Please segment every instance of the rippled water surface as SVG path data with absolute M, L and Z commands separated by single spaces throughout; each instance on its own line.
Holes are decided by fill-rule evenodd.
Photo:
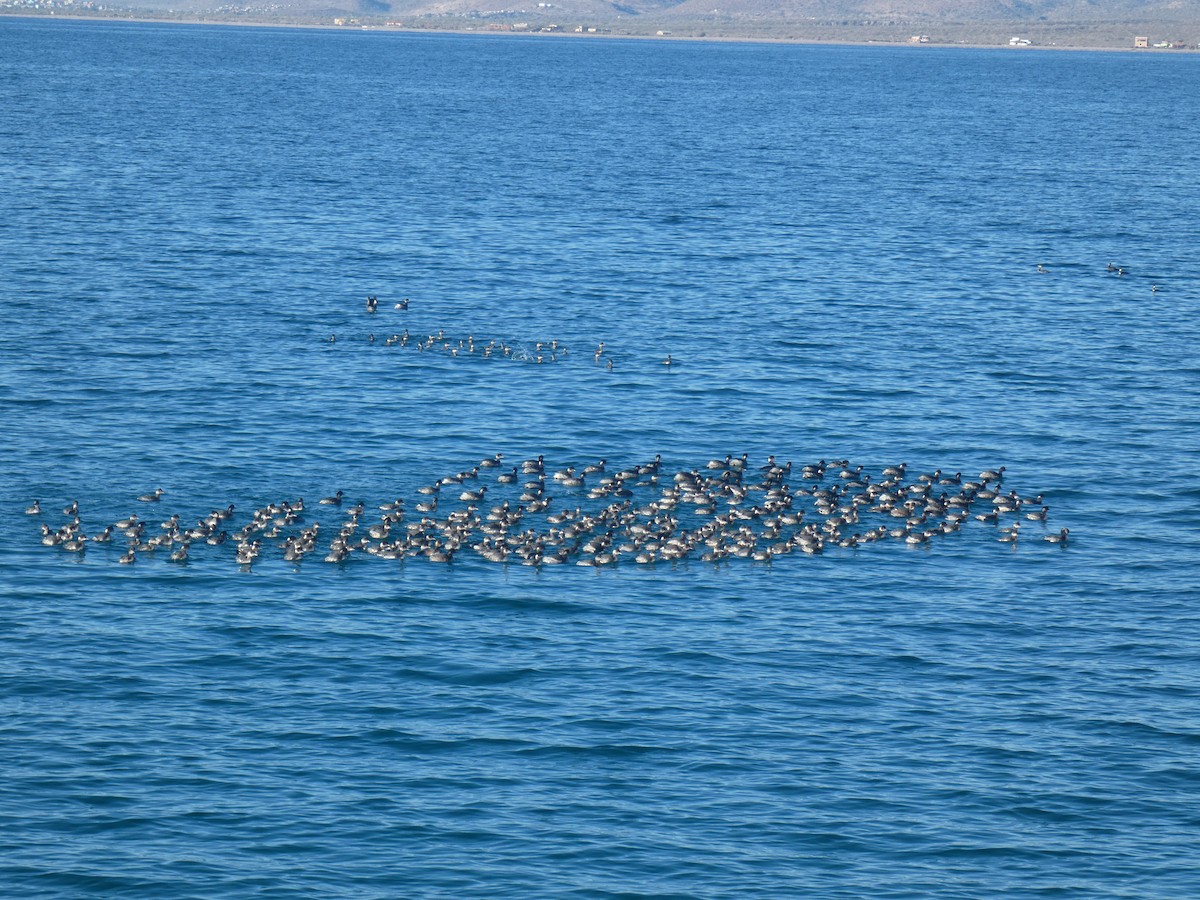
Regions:
M 1200 278 L 1200 57 L 311 32 L 0 19 L 0 686 L 0 892 L 19 897 L 1195 897 L 1200 877 L 1200 702 L 1196 603 L 1200 598 Z M 149 552 L 122 566 L 123 542 L 75 553 L 41 545 L 39 524 L 62 528 L 73 500 L 88 535 L 129 514 L 191 522 L 233 502 L 237 527 L 257 508 L 302 496 L 331 535 L 342 513 L 314 502 L 337 489 L 373 508 L 500 452 L 508 465 L 543 454 L 548 468 L 642 465 L 661 453 L 664 475 L 746 452 L 750 466 L 848 459 L 878 481 L 888 464 L 949 474 L 1005 466 L 1004 489 L 1043 495 L 1050 512 L 1009 547 L 986 522 L 914 549 L 899 541 L 774 558 L 533 567 L 460 557 L 287 562 L 269 539 L 253 566 L 237 566 L 231 546 L 198 546 L 186 566 Z M 1065 549 L 1040 537 L 1070 527 Z

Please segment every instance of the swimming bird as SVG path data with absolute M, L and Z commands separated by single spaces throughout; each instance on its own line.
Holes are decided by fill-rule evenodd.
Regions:
M 38 515 L 42 513 L 39 500 L 35 499 L 33 502 L 24 512 L 28 515 Z
M 73 502 L 63 509 L 63 514 L 67 516 L 74 516 L 78 514 L 78 501 L 71 501 Z
M 151 493 L 142 495 L 137 498 L 138 501 L 143 502 L 158 502 L 165 492 L 162 488 L 157 488 Z
M 1044 539 L 1046 542 L 1064 545 L 1068 542 L 1069 529 L 1064 527 L 1056 534 L 1045 535 Z
M 452 547 L 438 546 L 434 546 L 429 549 L 426 554 L 427 558 L 435 562 L 451 563 L 456 549 Z
M 344 493 L 342 490 L 338 490 L 335 495 L 321 499 L 318 504 L 325 505 L 329 505 L 340 506 L 344 497 Z
M 366 309 L 368 313 L 376 313 L 378 306 L 378 301 L 377 297 L 372 295 L 367 297 L 366 302 Z
M 258 557 L 260 553 L 261 542 L 257 540 L 248 543 L 244 543 L 239 546 L 235 555 L 235 560 L 239 565 L 248 566 L 252 564 Z
M 403 311 L 408 310 L 410 301 L 409 298 L 405 298 L 394 305 L 394 309 Z
M 660 362 L 667 367 L 673 366 L 673 362 L 671 354 L 668 353 L 665 359 Z

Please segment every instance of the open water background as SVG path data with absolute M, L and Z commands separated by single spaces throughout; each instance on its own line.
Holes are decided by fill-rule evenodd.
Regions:
M 1195 898 L 1200 882 L 1200 615 L 1200 277 L 1200 57 L 447 36 L 4 19 L 0 32 L 0 892 L 12 897 L 926 897 Z M 344 492 L 373 506 L 496 453 L 563 464 L 640 464 L 660 452 L 673 471 L 731 453 L 808 462 L 846 457 L 874 472 L 891 463 L 969 473 L 1005 464 L 1005 486 L 1047 495 L 1051 528 L 1071 527 L 1066 550 L 1032 539 L 1008 549 L 983 525 L 920 551 L 893 544 L 752 563 L 529 569 L 478 560 L 290 564 L 268 554 L 247 572 L 217 547 L 183 567 L 96 546 L 81 557 L 43 546 L 25 506 L 38 497 L 55 528 L 74 499 L 89 531 L 137 510 L 136 495 L 163 486 L 162 516 Z M 501 339 L 525 350 L 555 338 L 573 351 L 551 365 L 383 347 L 382 337 L 404 330 Z M 600 340 L 615 369 L 591 361 Z

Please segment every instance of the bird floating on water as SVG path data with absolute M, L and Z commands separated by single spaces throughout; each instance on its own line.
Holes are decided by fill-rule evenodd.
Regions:
M 1069 529 L 1063 526 L 1058 533 L 1046 535 L 1043 539 L 1047 542 L 1064 545 L 1068 542 Z

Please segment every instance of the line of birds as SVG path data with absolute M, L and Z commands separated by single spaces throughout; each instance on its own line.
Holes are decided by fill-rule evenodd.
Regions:
M 401 333 L 394 333 L 380 340 L 374 333 L 368 333 L 366 343 L 389 347 L 412 348 L 419 352 L 441 353 L 452 357 L 471 356 L 537 363 L 555 363 L 570 356 L 570 351 L 564 342 L 556 339 L 540 340 L 525 344 L 497 339 L 477 340 L 473 334 L 462 337 L 449 336 L 444 329 L 418 336 L 413 336 L 407 328 Z M 338 341 L 337 334 L 332 334 L 327 341 L 332 344 Z
M 798 467 L 770 456 L 764 465 L 752 468 L 746 454 L 711 460 L 704 467 L 666 472 L 660 455 L 642 464 L 612 470 L 606 460 L 550 471 L 541 456 L 508 466 L 500 453 L 418 488 L 411 515 L 402 496 L 369 510 L 363 500 L 350 504 L 341 490 L 316 504 L 341 514 L 340 522 L 318 521 L 300 497 L 255 508 L 240 527 L 233 524 L 235 505 L 230 503 L 187 525 L 176 512 L 156 525 L 136 512 L 90 535 L 84 532 L 77 500 L 62 509 L 69 521 L 56 528 L 41 522 L 41 543 L 80 555 L 91 545 L 123 546 L 119 562 L 129 565 L 141 557 L 164 554 L 174 563 L 187 563 L 194 546 L 230 546 L 237 565 L 252 566 L 266 550 L 296 564 L 313 554 L 332 564 L 365 557 L 396 560 L 417 557 L 445 563 L 467 553 L 492 562 L 549 565 L 609 566 L 623 560 L 643 564 L 692 558 L 714 562 L 743 558 L 764 562 L 795 553 L 818 554 L 829 548 L 851 550 L 887 540 L 918 548 L 955 533 L 974 520 L 995 527 L 995 540 L 1015 547 L 1031 527 L 1044 542 L 1066 547 L 1070 529 L 1047 530 L 1049 508 L 1041 495 L 1027 497 L 1003 488 L 1004 467 L 983 471 L 975 480 L 937 470 L 909 479 L 905 462 L 874 475 L 846 460 L 818 462 Z M 137 499 L 158 504 L 165 492 L 160 488 Z M 26 512 L 39 518 L 46 514 L 36 499 Z
M 557 339 L 548 339 L 522 343 L 493 338 L 485 341 L 470 334 L 464 337 L 449 336 L 444 329 L 418 336 L 406 329 L 401 333 L 394 333 L 380 340 L 374 333 L 368 333 L 366 343 L 387 347 L 412 348 L 420 352 L 440 353 L 452 357 L 474 356 L 484 359 L 498 359 L 539 364 L 560 362 L 570 357 L 570 351 L 565 342 Z M 615 371 L 615 359 L 603 340 L 592 353 L 594 365 L 603 365 L 608 371 Z M 666 367 L 676 366 L 679 362 L 669 353 L 659 362 Z M 337 334 L 331 334 L 328 343 L 338 343 Z
M 406 328 L 402 333 L 393 333 L 380 342 L 373 331 L 366 336 L 369 344 L 381 343 L 385 346 L 413 347 L 421 352 L 432 351 L 455 357 L 462 356 L 476 356 L 536 363 L 555 363 L 570 356 L 564 342 L 556 339 L 531 342 L 525 344 L 513 343 L 498 339 L 476 341 L 473 334 L 458 338 L 448 337 L 442 328 L 437 333 L 414 338 Z M 613 356 L 602 340 L 593 353 L 593 363 L 604 366 L 610 372 L 617 368 Z M 1130 274 L 1128 269 L 1108 261 L 1105 272 L 1120 277 Z M 368 295 L 365 306 L 368 314 L 376 314 L 380 306 L 377 295 Z M 408 311 L 412 300 L 406 297 L 393 305 L 396 311 Z M 658 362 L 669 369 L 679 363 L 669 353 Z M 1049 274 L 1050 270 L 1040 262 L 1036 267 L 1037 274 Z M 1160 285 L 1154 282 L 1150 287 L 1153 293 L 1160 292 Z M 328 339 L 328 343 L 336 343 L 338 339 L 335 332 Z
M 569 357 L 571 353 L 564 342 L 556 338 L 525 342 L 512 342 L 502 339 L 476 340 L 474 334 L 456 337 L 447 335 L 445 329 L 415 337 L 407 327 L 403 332 L 395 332 L 381 339 L 372 331 L 367 334 L 366 343 L 388 347 L 413 348 L 420 352 L 434 352 L 453 357 L 476 356 L 486 359 L 501 359 L 539 364 L 556 363 Z M 616 369 L 615 359 L 605 342 L 600 341 L 593 354 L 593 362 L 611 371 Z M 367 314 L 377 314 L 379 302 L 377 295 L 369 295 L 366 300 Z M 393 305 L 396 310 L 408 311 L 411 301 L 408 297 Z M 666 367 L 676 366 L 677 362 L 669 353 L 659 362 Z M 336 332 L 330 334 L 326 342 L 335 345 L 339 337 Z

